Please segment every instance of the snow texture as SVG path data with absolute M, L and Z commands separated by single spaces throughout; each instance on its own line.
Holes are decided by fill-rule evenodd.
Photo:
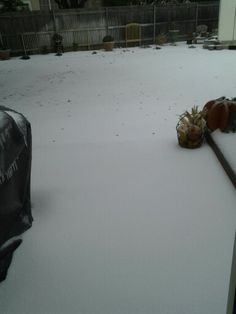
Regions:
M 53 54 L 33 56 L 27 62 L 16 58 L 0 63 L 1 105 L 15 109 L 25 115 L 31 123 L 33 139 L 32 193 L 34 223 L 32 228 L 24 234 L 22 244 L 15 254 L 7 279 L 0 287 L 0 308 L 2 314 L 220 314 L 226 311 L 236 219 L 236 192 L 207 143 L 197 150 L 182 149 L 178 146 L 175 128 L 179 114 L 195 105 L 202 107 L 207 101 L 224 95 L 228 97 L 236 96 L 236 73 L 235 52 L 230 50 L 214 51 L 203 50 L 200 46 L 192 50 L 182 43 L 175 47 L 167 46 L 159 50 L 152 48 L 116 49 L 112 52 L 72 52 L 56 58 Z M 231 154 L 235 154 L 235 144 Z M 235 141 L 235 134 L 230 137 Z
M 220 130 L 218 130 L 213 133 L 212 134 L 213 137 L 215 141 L 221 150 L 224 154 L 225 157 L 230 164 L 234 172 L 236 173 L 236 134 L 231 132 L 229 133 L 220 132 Z

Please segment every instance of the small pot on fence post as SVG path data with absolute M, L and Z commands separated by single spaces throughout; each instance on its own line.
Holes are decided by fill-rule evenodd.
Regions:
M 114 47 L 115 41 L 114 43 L 114 38 L 112 36 L 108 35 L 104 37 L 103 40 L 103 47 L 105 51 L 112 51 Z

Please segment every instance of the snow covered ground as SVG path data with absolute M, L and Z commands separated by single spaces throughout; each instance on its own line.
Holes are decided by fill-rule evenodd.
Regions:
M 236 173 L 236 137 L 235 133 L 229 133 L 227 134 L 223 132 L 220 132 L 220 130 L 217 130 L 212 134 L 215 141 L 221 150 L 224 154 L 225 157 L 230 164 L 235 173 Z
M 32 196 L 34 223 L 32 228 L 23 235 L 23 243 L 16 252 L 6 281 L 0 284 L 0 314 L 221 314 L 226 312 L 236 218 L 236 195 L 233 187 L 208 145 L 196 150 L 181 149 L 177 144 L 175 128 L 179 114 L 195 105 L 203 106 L 207 101 L 224 95 L 228 97 L 236 96 L 236 55 L 234 51 L 208 51 L 201 48 L 190 49 L 181 43 L 176 47 L 166 46 L 160 50 L 139 48 L 117 49 L 112 52 L 72 52 L 56 58 L 53 54 L 33 56 L 27 62 L 16 58 L 0 63 L 0 104 L 21 111 L 32 124 L 33 141 Z

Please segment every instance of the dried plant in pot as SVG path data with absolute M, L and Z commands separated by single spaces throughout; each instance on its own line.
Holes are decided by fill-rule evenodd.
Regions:
M 114 38 L 112 36 L 108 35 L 106 35 L 103 39 L 103 47 L 105 51 L 112 51 L 114 47 Z
M 1 32 L 0 35 L 0 60 L 6 60 L 10 58 L 10 54 L 11 50 L 7 48 L 5 44 L 4 43 L 3 38 Z
M 179 121 L 176 127 L 178 140 L 179 144 L 181 147 L 190 148 L 197 148 L 201 146 L 203 142 L 204 138 L 204 133 L 206 129 L 206 119 L 205 121 L 206 114 L 206 110 L 204 109 L 200 111 L 199 111 L 197 106 L 194 106 L 191 110 L 191 112 L 186 111 L 181 115 L 180 116 Z
M 158 34 L 155 40 L 156 45 L 162 45 L 166 44 L 168 40 L 167 41 L 167 37 L 164 33 L 160 33 L 159 36 Z

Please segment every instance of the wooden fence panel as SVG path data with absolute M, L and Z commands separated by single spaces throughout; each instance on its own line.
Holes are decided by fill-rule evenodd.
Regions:
M 208 30 L 212 31 L 214 29 L 218 28 L 219 7 L 219 4 L 218 6 L 210 4 L 204 4 L 198 6 L 198 25 L 203 24 L 209 25 L 208 26 Z
M 130 6 L 101 8 L 94 10 L 89 10 L 85 9 L 79 10 L 66 10 L 29 12 L 20 12 L 0 15 L 0 30 L 5 44 L 14 51 L 18 51 L 22 49 L 22 45 L 20 39 L 20 34 L 24 34 L 24 38 L 26 47 L 29 51 L 39 51 L 46 46 L 51 49 L 53 46 L 52 37 L 55 32 L 60 33 L 63 37 L 63 45 L 68 50 L 75 46 L 88 48 L 89 49 L 101 45 L 103 37 L 107 34 L 113 35 L 118 46 L 124 42 L 124 29 L 126 24 L 134 22 L 141 24 L 142 43 L 153 43 L 155 40 L 155 36 L 161 33 L 167 33 L 170 28 L 179 29 L 180 33 L 183 38 L 190 32 L 194 32 L 198 24 L 207 24 L 210 31 L 217 27 L 219 11 L 219 3 L 215 3 L 201 4 L 194 3 L 187 5 L 155 6 Z
M 123 25 L 123 26 L 129 23 L 137 23 L 144 24 L 153 23 L 153 6 L 146 6 L 141 8 L 141 10 L 139 6 L 130 6 L 132 7 L 126 6 L 128 7 L 120 7 L 108 8 L 108 14 L 107 12 L 108 18 L 108 25 L 111 26 Z
M 8 16 L 6 15 L 0 15 L 0 29 L 2 34 L 12 34 L 28 32 L 52 31 L 53 31 L 53 23 L 52 14 L 49 12 L 45 12 L 35 13 L 33 12 L 31 13 L 24 14 L 20 13 L 12 14 Z

